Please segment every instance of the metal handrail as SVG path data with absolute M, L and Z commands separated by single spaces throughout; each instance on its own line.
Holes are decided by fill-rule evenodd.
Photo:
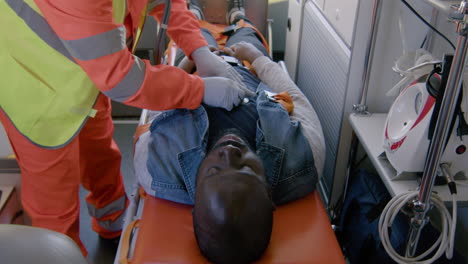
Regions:
M 377 33 L 382 5 L 383 0 L 374 0 L 374 3 L 372 16 L 371 27 L 367 43 L 365 56 L 364 67 L 364 72 L 362 78 L 363 87 L 362 89 L 360 103 L 353 106 L 354 113 L 361 115 L 365 115 L 369 114 L 367 111 L 367 95 L 368 91 L 373 60 L 375 48 L 375 44 L 377 37 Z
M 464 18 L 468 10 L 468 3 L 464 0 L 462 0 L 458 10 L 459 15 L 453 16 L 460 18 L 454 20 L 457 25 L 457 32 L 459 35 L 452 65 L 450 71 L 444 96 L 442 102 L 433 137 L 430 143 L 427 157 L 425 162 L 423 176 L 418 197 L 413 203 L 413 211 L 414 215 L 411 219 L 411 227 L 405 254 L 408 258 L 414 256 L 422 229 L 428 221 L 426 215 L 430 208 L 430 201 L 437 171 L 439 167 L 440 160 L 444 151 L 445 142 L 449 136 L 450 124 L 454 115 L 455 110 L 458 97 L 460 93 L 465 65 L 466 55 L 468 48 L 468 40 L 467 36 L 468 32 L 468 18 Z

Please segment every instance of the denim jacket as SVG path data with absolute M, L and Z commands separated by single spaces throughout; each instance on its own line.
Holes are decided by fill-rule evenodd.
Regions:
M 153 122 L 150 128 L 151 134 L 151 141 L 148 151 L 147 167 L 152 179 L 151 184 L 152 196 L 185 204 L 193 205 L 195 196 L 197 171 L 206 154 L 209 122 L 207 114 L 203 106 L 194 110 L 180 109 L 167 111 L 158 116 Z M 280 104 L 270 100 L 264 91 L 269 89 L 261 82 L 257 89 L 256 105 L 259 117 L 256 134 L 256 152 L 263 162 L 267 180 L 271 189 L 274 203 L 278 205 L 300 198 L 314 191 L 318 178 L 313 156 L 311 149 L 301 130 L 301 123 L 290 120 L 288 113 Z

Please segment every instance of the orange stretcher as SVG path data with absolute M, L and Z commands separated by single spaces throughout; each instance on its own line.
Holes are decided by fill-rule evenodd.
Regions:
M 133 191 L 130 195 L 131 202 L 126 214 L 124 231 L 120 241 L 115 263 L 125 264 L 162 263 L 191 263 L 195 264 L 208 262 L 200 253 L 195 238 L 192 223 L 191 206 L 180 204 L 146 195 L 141 186 L 135 186 Z M 317 190 L 314 192 L 303 198 L 281 206 L 277 207 L 274 213 L 273 229 L 270 244 L 263 256 L 257 263 L 293 263 L 342 264 L 346 263 L 340 247 L 333 232 L 329 218 Z M 135 136 L 135 147 L 139 139 L 149 137 L 150 111 L 144 110 L 140 119 L 140 123 Z M 176 48 L 171 44 L 167 57 L 168 64 L 172 64 Z M 135 158 L 135 170 L 138 170 L 138 166 L 145 166 L 146 162 L 138 162 Z M 223 26 L 218 26 L 209 29 L 214 30 L 221 30 Z M 226 41 L 221 38 L 216 38 L 220 41 Z M 135 152 L 140 151 L 136 146 Z

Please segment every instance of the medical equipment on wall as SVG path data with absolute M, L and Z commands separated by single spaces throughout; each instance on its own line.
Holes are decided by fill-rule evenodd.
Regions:
M 426 92 L 434 92 L 433 89 L 427 90 L 420 86 L 412 88 L 407 88 L 392 108 L 385 129 L 388 138 L 388 131 L 396 127 L 392 134 L 407 137 L 389 145 L 389 150 L 405 150 L 401 146 L 410 138 L 416 137 L 411 130 L 420 124 L 429 124 L 430 130 L 426 136 L 430 136 L 427 154 L 424 160 L 422 181 L 419 190 L 395 196 L 387 205 L 382 214 L 379 224 L 379 234 L 385 249 L 391 258 L 398 263 L 431 263 L 438 259 L 445 252 L 447 258 L 451 259 L 453 252 L 457 213 L 456 186 L 450 163 L 444 163 L 450 147 L 450 142 L 454 137 L 455 126 L 454 119 L 459 119 L 459 131 L 463 130 L 461 120 L 465 116 L 458 111 L 466 106 L 461 107 L 459 98 L 461 90 L 468 47 L 468 2 L 464 0 L 455 8 L 450 7 L 449 17 L 457 26 L 458 40 L 448 76 L 443 75 L 441 88 L 445 88 L 435 105 L 439 111 L 433 110 L 436 115 L 433 122 L 423 121 L 427 114 L 422 113 L 426 111 L 431 111 L 431 100 Z M 404 257 L 395 251 L 389 240 L 388 231 L 395 217 L 406 206 L 410 215 L 410 230 Z M 428 213 L 433 205 L 439 210 L 441 216 L 442 228 L 440 237 L 432 247 L 421 255 L 415 257 L 416 251 L 422 230 L 429 221 Z M 432 190 L 439 171 L 446 177 L 452 198 L 452 218 L 438 196 Z M 399 105 L 409 107 L 415 107 L 413 116 L 417 120 L 411 120 L 403 115 L 394 114 Z M 455 137 L 460 137 L 460 142 L 463 142 L 463 133 L 458 133 Z M 397 122 L 400 126 L 391 124 L 400 116 L 401 120 Z M 440 1 L 429 1 L 437 8 Z M 437 248 L 436 253 L 429 258 L 427 257 Z M 460 147 L 459 152 L 465 152 L 465 147 Z M 406 153 L 406 159 L 413 159 Z M 424 104 L 423 110 L 419 107 Z M 401 0 L 408 6 L 405 0 Z
M 437 75 L 432 74 L 438 71 L 443 72 L 434 65 L 431 73 L 427 74 L 427 70 L 420 72 L 421 76 L 406 87 L 397 98 L 389 111 L 384 128 L 384 147 L 386 155 L 391 164 L 397 171 L 396 178 L 405 172 L 424 172 L 426 159 L 434 129 L 431 125 L 438 116 L 437 96 L 443 96 L 444 88 L 448 74 Z M 442 143 L 440 162 L 441 166 L 437 174 L 446 176 L 452 195 L 452 216 L 436 193 L 431 195 L 430 202 L 438 210 L 442 225 L 440 236 L 436 243 L 424 253 L 416 257 L 407 254 L 404 258 L 395 251 L 390 243 L 388 229 L 399 212 L 411 202 L 417 201 L 419 190 L 395 196 L 387 205 L 382 213 L 379 223 L 379 233 L 384 247 L 388 254 L 398 263 L 431 263 L 441 257 L 444 253 L 448 259 L 452 258 L 453 254 L 457 212 L 456 193 L 454 182 L 454 175 L 467 175 L 468 172 L 466 146 L 464 142 L 467 138 L 465 117 L 462 113 L 466 103 L 466 86 L 464 86 L 461 94 L 465 97 L 454 101 L 457 114 L 453 117 L 453 121 L 448 120 L 449 127 L 447 141 Z M 449 71 L 451 60 L 450 56 L 444 60 L 445 72 Z M 428 260 L 424 258 L 436 251 Z
M 422 172 L 424 168 L 424 164 L 430 142 L 429 137 L 430 125 L 436 103 L 436 98 L 430 94 L 426 85 L 425 77 L 422 81 L 416 81 L 407 86 L 394 102 L 388 114 L 384 129 L 384 147 L 386 155 L 391 164 L 397 172 L 395 177 L 399 177 L 403 172 Z M 464 116 L 456 116 L 452 130 L 441 159 L 441 163 L 445 163 L 450 164 L 450 168 L 454 175 L 464 174 L 468 176 L 468 154 L 466 150 L 467 135 L 463 135 L 462 131 L 458 130 L 460 122 L 464 122 Z
M 382 241 L 383 246 L 391 258 L 398 263 L 402 264 L 409 263 L 430 264 L 437 260 L 445 253 L 446 257 L 450 260 L 453 256 L 455 231 L 457 215 L 457 210 L 456 195 L 452 195 L 452 217 L 442 201 L 436 194 L 431 197 L 431 203 L 437 208 L 442 225 L 439 237 L 433 246 L 417 257 L 407 256 L 402 256 L 397 253 L 391 244 L 389 232 L 388 228 L 391 227 L 396 216 L 402 209 L 418 197 L 418 191 L 411 191 L 413 192 L 404 193 L 393 197 L 386 206 L 380 217 L 378 225 L 379 235 Z M 433 251 L 437 251 L 430 258 L 426 259 Z
M 384 146 L 386 155 L 393 167 L 397 170 L 396 178 L 404 172 L 423 172 L 430 143 L 429 139 L 431 118 L 436 107 L 436 99 L 428 90 L 425 79 L 416 81 L 405 88 L 395 101 L 390 110 L 384 128 Z M 462 117 L 458 115 L 451 131 L 440 161 L 441 167 L 440 173 L 447 177 L 452 194 L 452 216 L 437 194 L 432 194 L 429 199 L 431 204 L 437 209 L 441 224 L 441 232 L 439 237 L 432 247 L 420 255 L 415 257 L 407 252 L 404 257 L 398 254 L 390 243 L 389 230 L 397 214 L 410 204 L 418 202 L 419 191 L 413 191 L 395 196 L 387 205 L 381 215 L 379 222 L 379 233 L 383 246 L 391 258 L 398 263 L 414 263 L 429 264 L 439 259 L 444 253 L 448 259 L 452 259 L 454 248 L 454 239 L 456 226 L 457 210 L 456 189 L 454 185 L 454 175 L 460 173 L 466 174 L 468 172 L 466 162 L 467 158 L 466 147 L 463 142 L 467 139 L 467 135 L 458 135 L 456 127 Z M 428 218 L 423 218 L 423 225 L 428 222 Z M 415 222 L 412 217 L 411 226 Z M 407 245 L 407 250 L 411 246 Z M 428 258 L 430 254 L 434 255 Z

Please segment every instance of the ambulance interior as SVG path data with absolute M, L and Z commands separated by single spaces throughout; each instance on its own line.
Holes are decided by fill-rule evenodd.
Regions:
M 313 106 L 320 120 L 325 137 L 326 153 L 325 167 L 316 190 L 313 194 L 276 210 L 274 230 L 270 246 L 258 263 L 468 263 L 468 155 L 466 151 L 468 128 L 468 89 L 464 87 L 466 56 L 468 45 L 468 2 L 440 0 L 245 0 L 246 15 L 267 39 L 273 61 L 280 62 Z M 84 199 L 86 191 L 80 188 L 80 236 L 89 253 L 84 262 L 71 250 L 43 257 L 51 262 L 38 261 L 45 251 L 54 251 L 52 244 L 37 242 L 46 240 L 53 244 L 53 234 L 41 233 L 32 228 L 12 228 L 14 224 L 28 226 L 28 219 L 20 205 L 20 171 L 5 133 L 0 128 L 0 251 L 15 246 L 27 257 L 14 263 L 59 263 L 57 255 L 69 263 L 209 263 L 198 253 L 192 233 L 190 208 L 145 196 L 141 191 L 135 176 L 134 158 L 138 149 L 134 144 L 137 128 L 148 123 L 148 111 L 113 103 L 114 137 L 123 155 L 121 170 L 124 177 L 126 191 L 131 203 L 126 213 L 124 229 L 118 245 L 101 240 L 92 230 Z M 136 53 L 143 58 L 152 58 L 155 52 L 157 22 L 148 16 Z M 199 0 L 203 7 L 206 19 L 212 23 L 222 23 L 225 18 L 226 0 Z

